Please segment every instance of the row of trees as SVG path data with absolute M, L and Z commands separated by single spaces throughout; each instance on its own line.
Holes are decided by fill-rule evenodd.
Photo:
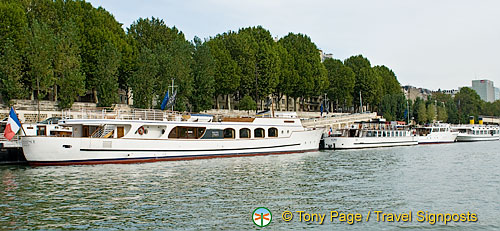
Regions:
M 178 89 L 176 108 L 182 110 L 190 109 L 196 111 L 211 108 L 217 97 L 224 96 L 230 104 L 232 98 L 238 100 L 250 95 L 255 102 L 272 95 L 280 99 L 284 97 L 302 100 L 302 106 L 306 99 L 326 93 L 344 107 L 351 106 L 353 101 L 359 99 L 359 91 L 366 103 L 376 106 L 385 93 L 399 91 L 399 85 L 393 72 L 384 66 L 372 68 L 368 59 L 361 56 L 354 56 L 344 61 L 330 59 L 322 64 L 317 47 L 307 35 L 291 33 L 275 42 L 269 30 L 259 27 L 251 27 L 216 35 L 205 41 L 196 38 L 191 42 L 187 41 L 182 33 L 176 28 L 167 27 L 162 20 L 156 18 L 136 20 L 125 32 L 111 14 L 102 8 L 95 8 L 83 1 L 43 0 L 27 1 L 1 0 L 0 11 L 4 17 L 0 23 L 0 50 L 1 54 L 0 69 L 2 86 L 1 93 L 5 101 L 18 98 L 48 99 L 58 101 L 61 108 L 69 108 L 78 96 L 84 96 L 101 106 L 108 106 L 118 101 L 118 89 L 133 92 L 134 106 L 144 108 L 156 107 L 173 79 Z M 393 88 L 385 86 L 393 84 Z
M 285 98 L 288 109 L 289 99 L 300 100 L 303 110 L 309 110 L 305 106 L 308 99 L 322 96 L 326 93 L 332 108 L 358 109 L 360 100 L 370 110 L 379 112 L 389 119 L 405 120 L 409 114 L 420 122 L 432 120 L 431 111 L 448 120 L 458 120 L 478 111 L 468 109 L 470 101 L 464 99 L 458 100 L 457 114 L 452 112 L 451 100 L 456 106 L 456 99 L 435 99 L 440 103 L 423 102 L 407 103 L 394 72 L 385 66 L 372 66 L 369 60 L 361 55 L 353 56 L 345 60 L 327 59 L 321 62 L 317 47 L 307 35 L 290 33 L 276 41 L 268 30 L 261 27 L 251 27 L 219 34 L 204 41 L 196 37 L 191 42 L 186 40 L 183 33 L 174 27 L 168 27 L 160 18 L 139 19 L 126 29 L 107 11 L 80 0 L 34 0 L 30 1 L 0 0 L 0 66 L 0 92 L 7 103 L 12 99 L 34 98 L 58 101 L 61 108 L 69 108 L 79 96 L 100 106 L 109 106 L 118 101 L 119 90 L 133 96 L 134 107 L 145 108 L 158 107 L 173 80 L 178 91 L 175 109 L 198 111 L 221 106 L 216 104 L 218 96 L 226 99 L 226 108 L 232 108 L 231 99 L 240 100 L 240 107 L 255 107 L 255 102 L 260 102 L 271 94 L 280 100 Z M 493 106 L 480 106 L 481 110 L 489 110 L 493 114 L 498 113 Z
M 381 106 L 379 111 L 387 120 L 413 120 L 417 123 L 422 124 L 438 121 L 456 124 L 469 122 L 469 116 L 473 116 L 477 121 L 480 116 L 500 116 L 500 100 L 493 102 L 486 102 L 480 99 L 480 97 L 472 88 L 464 87 L 454 96 L 443 93 L 439 91 L 434 93 L 426 99 L 418 98 L 414 101 L 406 100 L 404 96 L 400 94 L 390 95 L 385 95 L 382 100 Z

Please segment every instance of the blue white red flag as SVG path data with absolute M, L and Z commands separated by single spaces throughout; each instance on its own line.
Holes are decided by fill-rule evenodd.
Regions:
M 161 110 L 164 110 L 166 106 L 168 101 L 169 101 L 169 92 L 167 89 L 167 93 L 165 95 L 161 105 Z
M 8 120 L 6 127 L 4 131 L 4 135 L 6 139 L 10 141 L 15 135 L 19 130 L 21 128 L 21 124 L 12 106 L 11 108 Z

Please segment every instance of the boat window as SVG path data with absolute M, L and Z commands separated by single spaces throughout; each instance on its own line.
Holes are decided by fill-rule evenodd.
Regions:
M 191 139 L 199 139 L 204 133 L 206 129 L 203 127 L 187 127 L 177 126 L 172 129 L 169 134 L 168 138 L 172 138 Z
M 386 131 L 383 131 L 383 137 L 386 137 L 387 136 Z
M 205 133 L 201 139 L 223 139 L 223 130 L 221 129 L 207 129 Z
M 268 131 L 268 137 L 278 137 L 278 129 L 273 127 L 274 128 L 269 128 Z
M 231 128 L 227 128 L 223 130 L 223 137 L 226 139 L 234 139 L 235 137 L 235 130 Z
M 264 129 L 262 128 L 258 128 L 254 130 L 254 137 L 257 138 L 263 138 L 265 137 L 264 133 Z
M 117 129 L 117 138 L 120 138 L 124 136 L 124 127 L 122 126 L 118 126 Z
M 243 128 L 239 130 L 239 134 L 240 138 L 250 138 L 250 129 L 247 128 Z

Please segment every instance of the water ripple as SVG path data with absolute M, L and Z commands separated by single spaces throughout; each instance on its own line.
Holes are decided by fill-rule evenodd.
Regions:
M 500 229 L 500 155 L 498 142 L 468 143 L 360 150 L 328 151 L 300 154 L 151 163 L 147 164 L 46 167 L 0 166 L 0 229 L 175 229 L 193 230 L 206 229 L 255 229 L 250 219 L 250 214 L 256 207 L 265 206 L 273 212 L 274 218 L 271 226 L 273 230 L 308 229 L 376 229 L 380 230 L 405 229 Z M 371 221 L 352 225 L 327 222 L 321 226 L 315 223 L 300 222 L 296 219 L 288 223 L 282 221 L 280 215 L 283 210 L 327 213 L 332 210 L 366 213 L 375 210 L 390 212 L 426 211 L 439 212 L 476 212 L 480 220 L 476 223 L 456 223 L 431 225 L 427 223 L 387 223 Z

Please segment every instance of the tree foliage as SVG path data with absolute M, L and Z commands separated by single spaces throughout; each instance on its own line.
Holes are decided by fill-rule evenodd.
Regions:
M 198 37 L 194 37 L 194 49 L 192 66 L 193 80 L 193 92 L 191 102 L 193 106 L 193 111 L 199 112 L 205 110 L 212 108 L 213 104 L 213 96 L 215 92 L 215 62 L 208 46 L 207 43 L 203 43 Z
M 189 42 L 185 40 L 183 33 L 174 27 L 171 28 L 167 27 L 163 20 L 154 17 L 150 19 L 140 19 L 133 23 L 128 30 L 128 35 L 134 42 L 135 48 L 140 55 L 135 59 L 135 64 L 139 73 L 134 74 L 135 78 L 149 74 L 146 71 L 148 64 L 146 60 L 154 60 L 155 63 L 150 65 L 155 68 L 147 78 L 154 87 L 143 88 L 143 84 L 136 85 L 143 80 L 131 80 L 132 91 L 134 95 L 141 95 L 140 103 L 136 106 L 145 108 L 149 108 L 153 106 L 160 107 L 164 95 L 167 91 L 173 80 L 177 90 L 176 105 L 176 110 L 185 110 L 187 107 L 188 99 L 192 92 L 191 58 L 192 50 L 192 46 Z M 154 100 L 154 104 L 143 101 L 147 98 Z M 148 94 L 152 96 L 145 96 Z
M 352 93 L 354 90 L 355 81 L 356 81 L 354 72 L 348 67 L 347 67 L 339 60 L 328 58 L 323 63 L 326 69 L 328 74 L 329 84 L 329 88 L 327 89 L 327 93 L 330 100 L 337 102 L 344 107 L 352 105 Z
M 59 31 L 56 38 L 56 45 L 54 59 L 54 72 L 56 84 L 55 91 L 56 93 L 58 88 L 60 94 L 56 94 L 55 98 L 57 101 L 57 95 L 59 96 L 59 102 L 58 106 L 61 108 L 70 108 L 77 97 L 83 95 L 85 92 L 85 76 L 81 69 L 81 60 L 79 54 L 79 38 L 78 29 L 73 21 L 68 21 L 63 24 L 62 30 Z
M 293 85 L 293 89 L 290 96 L 295 98 L 302 97 L 302 98 L 320 95 L 325 92 L 329 84 L 326 68 L 322 64 L 318 53 L 318 49 L 307 35 L 290 33 L 288 35 L 280 39 L 279 42 L 287 51 L 291 58 L 290 62 L 296 75 L 298 84 Z
M 355 74 L 355 79 L 356 79 L 354 87 L 352 94 L 355 101 L 360 103 L 360 94 L 363 104 L 370 104 L 374 105 L 381 101 L 382 96 L 381 91 L 382 87 L 381 87 L 380 83 L 382 83 L 381 78 L 371 67 L 370 61 L 366 58 L 361 55 L 352 56 L 344 61 L 344 64 L 352 69 Z
M 227 99 L 227 109 L 231 99 L 242 100 L 246 96 L 259 103 L 272 94 L 280 100 L 286 96 L 288 107 L 288 98 L 301 99 L 304 111 L 306 100 L 320 98 L 326 92 L 331 101 L 343 107 L 359 106 L 360 94 L 364 105 L 392 120 L 405 120 L 406 105 L 412 110 L 408 113 L 420 123 L 436 120 L 454 123 L 466 123 L 469 116 L 491 115 L 500 116 L 500 102 L 486 103 L 471 89 L 463 88 L 455 97 L 435 92 L 429 102 L 419 99 L 414 102 L 407 102 L 401 91 L 396 74 L 388 67 L 381 65 L 372 67 L 369 59 L 358 54 L 343 61 L 328 59 L 321 63 L 318 48 L 307 35 L 290 33 L 278 40 L 272 37 L 271 32 L 261 26 L 243 28 L 218 34 L 203 41 L 197 37 L 191 42 L 186 40 L 183 33 L 175 27 L 169 27 L 163 20 L 156 18 L 138 19 L 125 31 L 110 13 L 102 8 L 95 8 L 89 2 L 72 0 L 47 0 L 21 1 L 5 0 L 0 2 L 0 74 L 0 93 L 7 104 L 12 99 L 34 97 L 47 100 L 58 100 L 60 108 L 70 108 L 79 95 L 102 106 L 110 106 L 118 101 L 118 92 L 132 92 L 134 107 L 149 108 L 158 108 L 173 79 L 178 92 L 175 109 L 200 111 L 213 107 L 214 99 L 223 96 Z
M 239 105 L 239 109 L 242 110 L 255 110 L 256 108 L 256 102 L 249 96 L 247 95 L 243 97 L 241 101 L 240 99 Z
M 461 88 L 459 93 L 456 94 L 454 100 L 457 106 L 458 112 L 458 119 L 460 123 L 468 123 L 468 116 L 474 116 L 477 120 L 481 110 L 483 102 L 478 94 L 473 89 L 466 87 Z

